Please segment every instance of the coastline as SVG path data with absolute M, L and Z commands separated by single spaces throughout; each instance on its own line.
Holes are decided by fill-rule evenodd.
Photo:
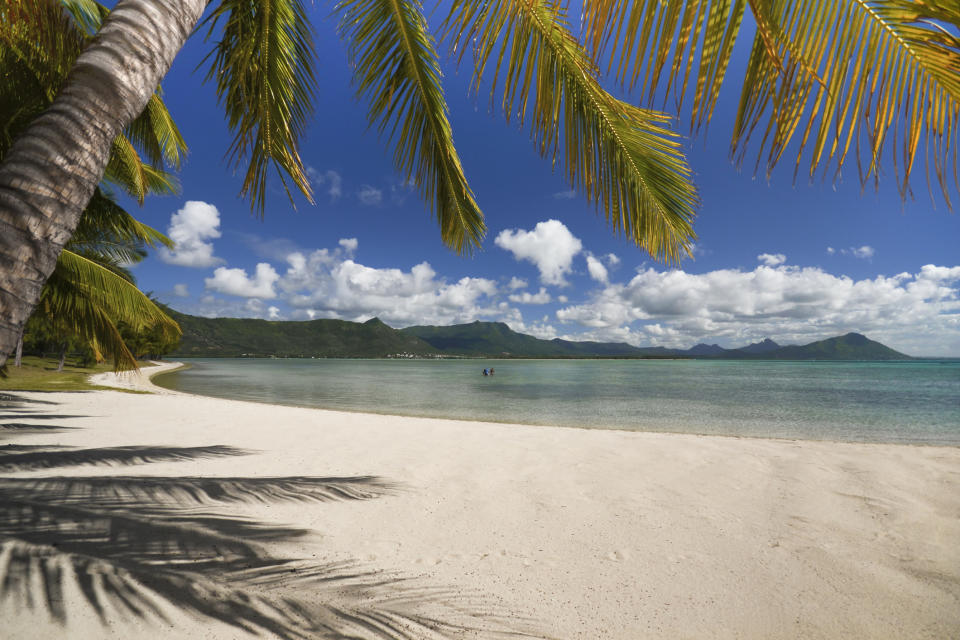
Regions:
M 268 405 L 196 396 L 156 387 L 149 379 L 177 365 L 172 364 L 114 380 L 128 388 L 153 391 L 152 396 L 108 392 L 15 394 L 54 405 L 29 405 L 41 424 L 55 423 L 72 429 L 10 437 L 5 442 L 89 449 L 124 446 L 232 447 L 243 454 L 162 460 L 140 465 L 13 470 L 6 477 L 35 479 L 68 473 L 79 477 L 126 476 L 379 478 L 386 489 L 374 499 L 304 502 L 232 502 L 204 508 L 306 531 L 305 535 L 262 543 L 276 555 L 357 563 L 363 570 L 413 578 L 425 588 L 447 591 L 456 603 L 479 602 L 480 617 L 528 625 L 535 637 L 563 638 L 726 637 L 956 637 L 960 623 L 960 448 L 806 441 L 577 429 L 403 417 Z M 167 608 L 168 623 L 113 612 L 106 627 L 75 593 L 65 628 L 69 637 L 245 637 L 242 631 L 221 621 Z M 17 639 L 63 635 L 61 625 L 9 598 L 0 605 L 0 614 Z M 276 586 L 284 593 L 300 588 L 293 583 Z M 424 598 L 428 610 L 443 604 Z

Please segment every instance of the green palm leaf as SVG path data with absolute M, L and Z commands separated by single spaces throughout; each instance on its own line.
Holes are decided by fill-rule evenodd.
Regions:
M 760 137 L 756 166 L 765 161 L 768 175 L 793 143 L 796 150 L 796 171 L 800 170 L 805 152 L 809 154 L 809 175 L 832 168 L 838 177 L 852 151 L 862 183 L 879 180 L 882 158 L 888 145 L 902 198 L 910 194 L 910 178 L 923 148 L 928 182 L 934 177 L 948 205 L 952 207 L 949 166 L 954 166 L 952 184 L 958 186 L 955 161 L 960 115 L 960 4 L 952 0 L 826 0 L 803 2 L 796 0 L 591 0 L 585 4 L 585 31 L 594 55 L 606 55 L 618 78 L 648 101 L 664 89 L 673 88 L 678 108 L 688 96 L 688 78 L 697 65 L 691 124 L 695 128 L 709 122 L 747 5 L 757 28 L 745 73 L 732 142 L 732 155 L 742 162 L 751 138 Z
M 336 11 L 342 13 L 339 29 L 342 37 L 348 42 L 351 61 L 354 66 L 358 95 L 369 99 L 368 120 L 395 143 L 394 162 L 408 182 L 414 183 L 439 220 L 443 242 L 460 253 L 468 253 L 480 245 L 485 229 L 482 213 L 467 182 L 454 144 L 441 82 L 441 73 L 437 54 L 419 3 L 405 0 L 346 0 L 337 5 Z
M 452 35 L 462 58 L 467 49 L 473 50 L 475 65 L 475 89 L 479 86 L 493 54 L 492 97 L 502 81 L 502 106 L 509 121 L 515 113 L 522 123 L 529 117 L 535 142 L 541 154 L 564 162 L 569 183 L 602 208 L 615 230 L 622 233 L 658 259 L 676 262 L 687 252 L 694 237 L 692 222 L 698 199 L 678 136 L 666 127 L 670 117 L 654 111 L 638 108 L 614 98 L 600 86 L 598 69 L 580 43 L 570 34 L 564 5 L 546 0 L 497 0 L 481 3 L 456 1 L 444 26 L 447 34 Z
M 38 308 L 44 314 L 62 324 L 65 331 L 93 344 L 97 351 L 113 357 L 116 370 L 136 369 L 136 362 L 119 333 L 117 323 L 124 322 L 136 328 L 143 328 L 158 325 L 167 336 L 180 336 L 179 326 L 131 282 L 102 265 L 69 250 L 64 250 L 59 257 L 56 268 L 44 288 Z
M 271 165 L 275 168 L 285 190 L 290 194 L 285 175 L 312 201 L 311 189 L 297 147 L 304 132 L 316 86 L 313 70 L 314 60 L 311 30 L 301 0 L 223 0 L 205 22 L 210 24 L 208 38 L 212 37 L 218 24 L 223 21 L 222 35 L 211 55 L 213 60 L 206 80 L 215 79 L 218 97 L 227 114 L 227 120 L 235 135 L 227 154 L 238 167 L 245 158 L 249 159 L 241 194 L 250 197 L 253 208 L 263 214 L 266 195 L 266 182 Z
M 80 248 L 91 249 L 104 245 L 140 247 L 144 246 L 173 248 L 174 242 L 157 230 L 137 220 L 100 189 L 96 189 L 92 198 L 84 212 L 68 246 L 75 251 Z M 117 256 L 122 261 L 133 261 L 124 256 Z

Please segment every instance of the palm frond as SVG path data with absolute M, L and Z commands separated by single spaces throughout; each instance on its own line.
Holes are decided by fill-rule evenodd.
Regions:
M 83 213 L 69 245 L 73 247 L 95 247 L 106 241 L 119 245 L 125 245 L 174 248 L 173 241 L 157 230 L 137 220 L 121 207 L 110 197 L 98 188 Z
M 94 0 L 59 0 L 59 3 L 73 19 L 78 29 L 90 37 L 93 37 L 99 30 L 102 25 L 103 21 L 109 13 L 109 9 Z
M 548 0 L 495 0 L 479 3 L 457 0 L 445 22 L 445 33 L 453 38 L 461 57 L 471 49 L 475 63 L 475 85 L 478 89 L 492 59 L 492 98 L 502 80 L 502 106 L 508 120 L 517 117 L 522 124 L 529 117 L 535 142 L 541 155 L 564 161 L 568 181 L 598 207 L 602 206 L 611 225 L 658 259 L 675 262 L 687 253 L 694 237 L 692 222 L 698 199 L 678 136 L 667 127 L 670 118 L 659 112 L 638 108 L 614 98 L 599 84 L 599 72 L 590 56 L 570 33 L 564 5 Z
M 878 183 L 887 146 L 902 198 L 911 195 L 910 180 L 919 156 L 925 158 L 928 187 L 933 177 L 949 208 L 953 191 L 959 189 L 956 158 L 960 123 L 960 5 L 951 0 L 825 0 L 817 3 L 792 0 L 591 0 L 585 4 L 585 31 L 594 55 L 608 56 L 618 78 L 650 101 L 665 88 L 673 87 L 678 109 L 688 95 L 688 79 L 698 59 L 691 126 L 696 129 L 710 120 L 746 7 L 753 13 L 756 30 L 746 68 L 730 152 L 741 163 L 753 139 L 758 137 L 757 168 L 765 163 L 768 176 L 793 143 L 796 152 L 795 176 L 809 154 L 808 174 L 812 179 L 819 169 L 837 179 L 852 154 L 862 184 Z
M 166 165 L 176 170 L 180 170 L 181 158 L 187 151 L 187 146 L 178 128 L 161 97 L 158 92 L 151 96 L 144 110 L 125 130 L 125 134 L 135 146 L 142 150 L 151 165 L 158 168 Z
M 212 54 L 212 62 L 206 80 L 215 80 L 218 97 L 226 112 L 228 124 L 235 135 L 227 154 L 237 167 L 246 159 L 248 163 L 241 194 L 251 198 L 251 207 L 263 215 L 269 170 L 272 165 L 290 197 L 285 175 L 312 201 L 312 192 L 299 155 L 299 142 L 304 132 L 316 86 L 311 28 L 300 0 L 223 0 L 203 24 L 209 24 L 208 40 L 223 20 L 223 30 Z
M 369 100 L 368 120 L 395 145 L 394 162 L 408 183 L 412 182 L 439 221 L 443 242 L 459 253 L 469 253 L 481 243 L 485 229 L 482 213 L 467 182 L 453 140 L 442 84 L 438 57 L 419 2 L 406 0 L 345 0 L 336 6 L 335 11 L 342 14 L 339 26 L 340 35 L 348 44 L 358 95 Z
M 165 336 L 179 336 L 181 332 L 178 325 L 130 282 L 101 265 L 65 249 L 58 258 L 57 266 L 45 285 L 38 308 L 48 317 L 65 324 L 65 331 L 86 341 L 91 341 L 97 349 L 113 357 L 116 370 L 137 369 L 136 360 L 122 339 L 116 323 L 124 322 L 136 328 L 159 326 Z

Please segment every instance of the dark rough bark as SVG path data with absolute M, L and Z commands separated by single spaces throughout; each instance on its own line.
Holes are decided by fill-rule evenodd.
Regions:
M 0 367 L 5 363 L 37 301 L 42 288 L 104 172 L 114 137 L 140 113 L 201 16 L 206 0 L 121 0 L 114 8 L 94 43 L 79 57 L 56 101 L 19 136 L 0 165 Z

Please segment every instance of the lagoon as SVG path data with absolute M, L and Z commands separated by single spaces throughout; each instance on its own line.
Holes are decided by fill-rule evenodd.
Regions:
M 191 368 L 159 376 L 153 382 L 167 388 L 203 395 L 276 404 L 387 414 L 540 425 L 792 439 L 960 446 L 960 360 L 926 360 L 895 362 L 824 362 L 699 360 L 399 360 L 249 359 L 185 359 Z M 483 368 L 495 367 L 495 376 L 482 377 Z

